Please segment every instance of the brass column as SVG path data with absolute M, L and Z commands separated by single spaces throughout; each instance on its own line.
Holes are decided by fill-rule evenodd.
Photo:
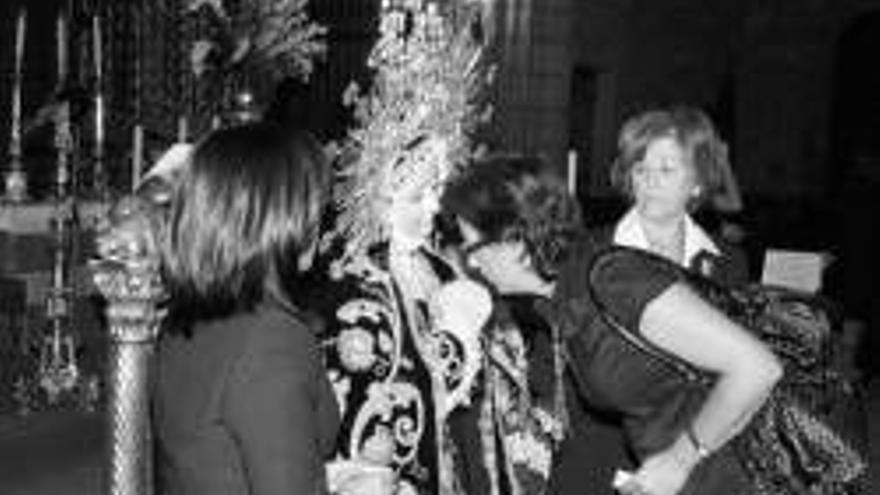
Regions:
M 107 302 L 106 314 L 110 335 L 108 377 L 109 398 L 107 408 L 107 423 L 110 443 L 108 450 L 107 493 L 113 495 L 151 495 L 153 491 L 152 450 L 149 420 L 149 403 L 148 388 L 153 350 L 162 314 L 159 308 L 163 294 L 154 242 L 158 224 L 157 217 L 147 202 L 131 197 L 114 206 L 109 215 L 109 222 L 98 239 L 100 258 L 93 262 L 93 279 Z

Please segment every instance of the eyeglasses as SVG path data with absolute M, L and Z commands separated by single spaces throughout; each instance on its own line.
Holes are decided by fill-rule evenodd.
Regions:
M 495 250 L 489 258 L 497 260 L 508 260 L 515 259 L 524 265 L 528 266 L 532 266 L 532 257 L 530 252 L 523 241 L 513 240 L 506 241 L 490 240 L 481 240 L 470 245 L 461 247 L 462 260 L 466 262 L 471 259 L 474 254 L 486 248 L 491 247 Z
M 466 259 L 476 252 L 488 246 L 496 243 L 496 241 L 485 239 L 463 247 L 461 249 L 462 254 Z

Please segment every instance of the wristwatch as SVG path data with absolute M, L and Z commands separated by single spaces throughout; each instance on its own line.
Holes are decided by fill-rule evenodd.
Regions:
M 702 460 L 709 456 L 711 452 L 699 439 L 694 432 L 692 427 L 688 427 L 685 431 L 686 437 L 696 452 L 698 457 Z

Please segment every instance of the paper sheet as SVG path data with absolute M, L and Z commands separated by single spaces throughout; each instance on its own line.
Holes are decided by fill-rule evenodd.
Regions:
M 812 293 L 818 292 L 822 284 L 822 276 L 830 256 L 824 252 L 800 251 L 773 249 L 768 249 L 765 253 L 761 284 L 787 288 Z

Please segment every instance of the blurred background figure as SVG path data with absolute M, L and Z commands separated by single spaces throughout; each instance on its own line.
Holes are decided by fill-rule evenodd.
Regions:
M 660 255 L 678 264 L 728 283 L 745 283 L 749 276 L 748 262 L 745 252 L 736 244 L 742 237 L 742 230 L 725 223 L 723 213 L 742 209 L 742 201 L 729 163 L 726 143 L 722 141 L 708 117 L 699 109 L 688 107 L 650 110 L 634 116 L 624 123 L 618 136 L 618 155 L 611 172 L 612 184 L 632 202 L 631 208 L 618 222 L 613 231 L 613 243 L 646 250 Z M 701 208 L 707 208 L 720 218 L 715 236 L 696 222 L 693 215 Z

